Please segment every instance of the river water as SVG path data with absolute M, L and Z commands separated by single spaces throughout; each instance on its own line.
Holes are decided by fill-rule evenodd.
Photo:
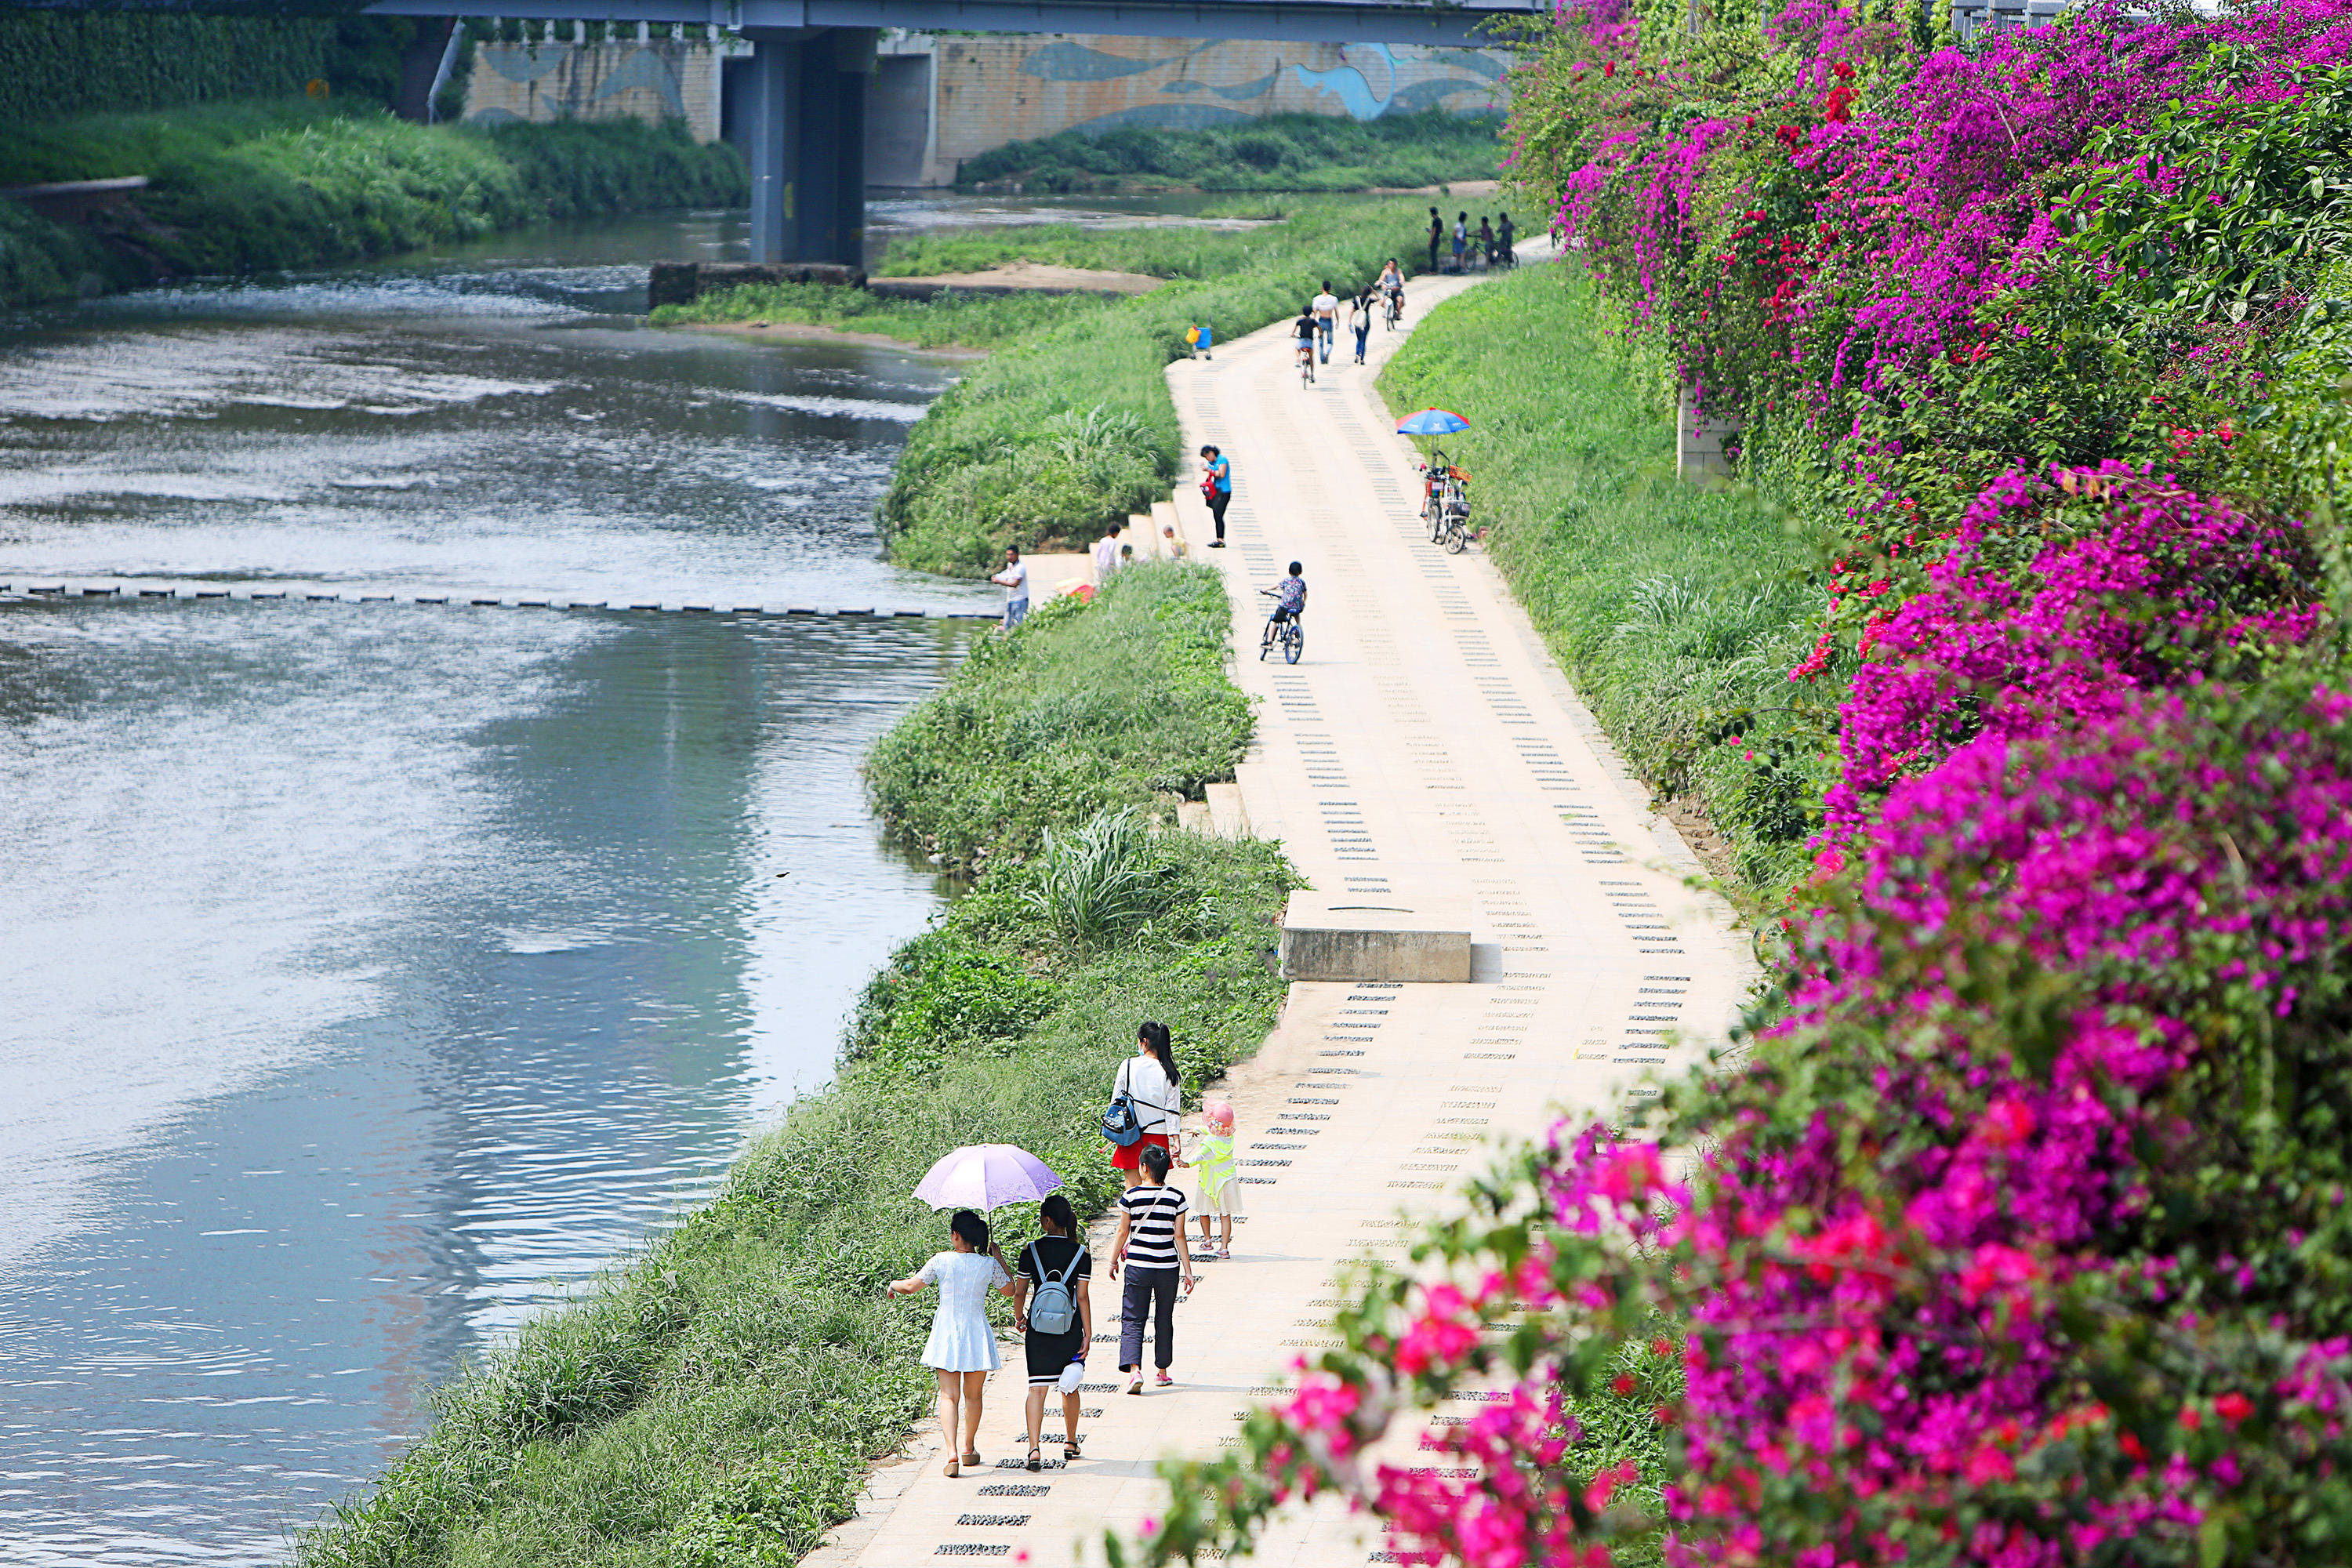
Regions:
M 855 763 L 872 738 L 953 665 L 971 625 L 310 602 L 288 600 L 0 602 L 0 1560 L 15 1567 L 280 1561 L 289 1533 L 383 1466 L 424 1423 L 423 1393 L 522 1316 L 623 1253 L 713 1181 L 747 1132 L 829 1073 L 844 1015 L 871 969 L 937 907 L 933 879 L 885 844 L 861 804 Z M 0 321 L 0 575 L 169 580 L 366 593 L 988 607 L 992 595 L 883 564 L 868 511 L 907 428 L 956 363 L 880 348 L 649 331 L 638 321 L 646 258 L 729 253 L 740 224 L 722 214 L 542 233 L 341 275 L 169 289 Z

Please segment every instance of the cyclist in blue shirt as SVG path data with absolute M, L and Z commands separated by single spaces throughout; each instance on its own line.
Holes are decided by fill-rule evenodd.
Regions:
M 1232 466 L 1215 445 L 1204 445 L 1198 452 L 1204 464 L 1202 489 L 1214 521 L 1215 537 L 1209 544 L 1209 548 L 1224 548 L 1225 513 L 1233 494 Z

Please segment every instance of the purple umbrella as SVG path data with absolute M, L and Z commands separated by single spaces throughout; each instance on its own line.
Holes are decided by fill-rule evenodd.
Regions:
M 917 1187 L 915 1196 L 936 1209 L 970 1208 L 985 1212 L 1008 1204 L 1034 1202 L 1064 1186 L 1061 1179 L 1040 1160 L 1015 1146 L 1002 1143 L 962 1147 L 938 1160 Z

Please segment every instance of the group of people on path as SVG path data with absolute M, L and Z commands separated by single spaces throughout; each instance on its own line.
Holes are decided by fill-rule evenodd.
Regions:
M 921 1361 L 935 1371 L 948 1477 L 982 1462 L 978 1445 L 986 1380 L 1003 1363 L 986 1306 L 992 1290 L 1012 1298 L 1015 1329 L 1023 1334 L 1028 1380 L 1026 1468 L 1042 1468 L 1045 1401 L 1050 1391 L 1062 1394 L 1065 1462 L 1081 1458 L 1080 1388 L 1095 1321 L 1089 1289 L 1094 1263 L 1066 1197 L 1049 1194 L 1039 1205 L 1039 1235 L 1008 1263 L 979 1214 L 961 1209 L 950 1220 L 950 1250 L 935 1255 L 916 1273 L 885 1287 L 892 1295 L 910 1295 L 932 1285 L 940 1292 Z M 1127 1182 L 1107 1263 L 1107 1278 L 1122 1283 L 1118 1368 L 1130 1396 L 1144 1393 L 1143 1339 L 1149 1322 L 1156 1387 L 1173 1386 L 1174 1307 L 1199 1281 L 1186 1220 L 1195 1212 L 1195 1197 L 1169 1178 L 1176 1166 L 1194 1173 L 1202 1257 L 1229 1260 L 1240 1195 L 1232 1107 L 1219 1099 L 1204 1103 L 1202 1128 L 1188 1140 L 1183 1130 L 1181 1087 L 1168 1028 L 1148 1020 L 1139 1027 L 1135 1053 L 1118 1069 L 1112 1094 L 1132 1108 L 1139 1137 L 1113 1151 L 1112 1163 Z M 1212 1218 L 1223 1223 L 1214 1245 L 1211 1244 Z
M 1473 258 L 1490 268 L 1515 266 L 1515 226 L 1507 213 L 1501 213 L 1493 224 L 1482 214 L 1475 231 L 1470 228 L 1467 212 L 1459 212 L 1450 232 L 1450 271 L 1463 272 Z M 1432 205 L 1427 237 L 1430 270 L 1435 271 L 1440 268 L 1440 248 L 1447 240 L 1449 232 L 1438 207 Z
M 1397 259 L 1391 258 L 1377 279 L 1361 286 L 1344 301 L 1333 293 L 1331 280 L 1322 280 L 1319 292 L 1306 304 L 1291 327 L 1300 354 L 1318 353 L 1320 363 L 1328 364 L 1342 308 L 1347 311 L 1347 326 L 1354 341 L 1353 363 L 1365 364 L 1370 330 L 1381 312 L 1392 299 L 1400 319 L 1404 311 L 1404 279 Z

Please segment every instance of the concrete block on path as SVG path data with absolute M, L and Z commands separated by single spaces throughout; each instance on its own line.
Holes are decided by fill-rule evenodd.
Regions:
M 1286 910 L 1280 943 L 1281 973 L 1286 981 L 1465 983 L 1472 979 L 1472 948 L 1467 909 L 1448 900 L 1299 892 L 1292 894 Z
M 1239 840 L 1249 836 L 1249 822 L 1239 786 L 1233 784 L 1211 783 L 1204 789 L 1213 832 L 1219 837 Z

